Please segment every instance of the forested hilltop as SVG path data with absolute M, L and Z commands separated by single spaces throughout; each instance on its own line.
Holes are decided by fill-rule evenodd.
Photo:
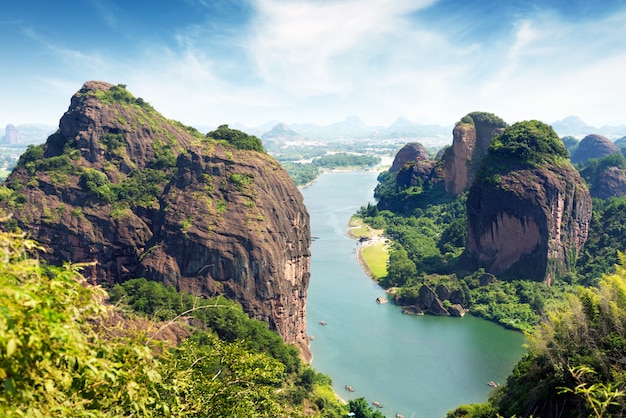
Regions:
M 454 143 L 433 160 L 420 158 L 403 161 L 399 170 L 382 173 L 375 193 L 378 203 L 361 208 L 358 215 L 372 227 L 384 230 L 391 242 L 387 275 L 378 279 L 380 284 L 394 293 L 396 302 L 404 306 L 406 312 L 445 315 L 462 315 L 467 312 L 528 333 L 531 342 L 529 353 L 516 368 L 508 383 L 490 404 L 460 407 L 452 416 L 562 416 L 587 416 L 601 410 L 602 416 L 622 416 L 622 360 L 620 344 L 626 337 L 621 321 L 626 312 L 620 297 L 624 287 L 624 270 L 618 264 L 618 252 L 626 247 L 626 236 L 623 232 L 625 198 L 617 196 L 606 199 L 592 198 L 589 189 L 598 190 L 600 185 L 587 183 L 609 166 L 614 171 L 623 169 L 621 153 L 573 166 L 563 142 L 549 126 L 537 121 L 518 122 L 510 126 L 493 114 L 475 111 L 460 120 L 454 130 Z

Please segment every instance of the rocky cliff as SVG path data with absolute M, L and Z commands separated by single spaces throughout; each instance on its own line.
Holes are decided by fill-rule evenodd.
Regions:
M 456 125 L 453 131 L 453 142 L 451 147 L 447 149 L 442 158 L 444 163 L 445 189 L 449 194 L 456 195 L 468 189 L 472 184 L 481 162 L 484 157 L 493 138 L 501 133 L 507 125 L 502 119 L 490 113 L 482 112 L 472 112 L 464 117 Z
M 474 262 L 476 267 L 482 267 L 499 278 L 545 280 L 549 283 L 574 265 L 579 252 L 587 237 L 592 207 L 590 194 L 584 182 L 576 170 L 567 161 L 567 152 L 556 134 L 549 126 L 536 121 L 518 123 L 508 128 L 490 149 L 475 183 L 471 187 L 467 201 L 468 231 L 466 253 Z
M 430 158 L 425 147 L 419 143 L 408 143 L 399 150 L 395 156 L 391 168 L 388 170 L 391 172 L 395 172 L 399 171 L 407 164 L 412 163 L 416 161 L 422 161 L 429 160 Z
M 246 148 L 246 134 L 236 131 L 237 147 L 220 137 L 206 137 L 194 129 L 166 119 L 140 98 L 134 98 L 124 87 L 101 82 L 88 82 L 72 97 L 70 107 L 61 119 L 59 131 L 48 138 L 46 144 L 28 149 L 2 188 L 0 204 L 4 211 L 14 214 L 10 226 L 24 229 L 47 248 L 46 258 L 52 263 L 98 261 L 83 273 L 95 282 L 112 283 L 135 277 L 159 280 L 190 292 L 210 296 L 223 294 L 240 302 L 248 314 L 267 323 L 289 343 L 297 344 L 306 360 L 310 358 L 306 334 L 306 299 L 309 276 L 310 241 L 309 218 L 300 193 L 281 166 L 268 154 Z

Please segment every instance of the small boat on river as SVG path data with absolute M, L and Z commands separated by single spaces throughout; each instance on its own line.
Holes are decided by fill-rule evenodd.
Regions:
M 328 324 L 324 321 L 319 321 L 319 324 L 323 326 L 327 325 Z
M 486 384 L 489 384 L 487 385 L 493 388 L 499 387 L 498 386 L 498 384 L 491 380 L 492 381 L 490 381 Z

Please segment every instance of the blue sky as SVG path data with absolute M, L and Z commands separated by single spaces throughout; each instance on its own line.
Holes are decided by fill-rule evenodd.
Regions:
M 626 1 L 608 0 L 170 0 L 9 0 L 0 6 L 0 126 L 35 122 L 57 125 L 71 98 L 86 80 L 99 80 L 126 85 L 135 96 L 144 98 L 166 116 L 192 126 L 243 125 L 251 127 L 270 121 L 328 124 L 355 115 L 369 124 L 389 125 L 402 116 L 414 122 L 450 125 L 471 111 L 491 111 L 511 123 L 532 118 L 552 122 L 575 114 L 591 125 L 626 125 Z

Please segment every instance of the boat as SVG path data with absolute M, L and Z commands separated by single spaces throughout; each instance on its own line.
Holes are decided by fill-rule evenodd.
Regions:
M 324 321 L 319 321 L 319 324 L 323 326 L 327 325 L 328 324 Z
M 383 408 L 382 404 L 380 402 L 374 401 L 371 403 L 378 408 Z
M 350 392 L 354 392 L 354 388 L 353 387 L 349 385 L 345 385 L 345 389 Z
M 494 388 L 498 387 L 498 384 L 491 380 L 487 383 L 490 387 Z

